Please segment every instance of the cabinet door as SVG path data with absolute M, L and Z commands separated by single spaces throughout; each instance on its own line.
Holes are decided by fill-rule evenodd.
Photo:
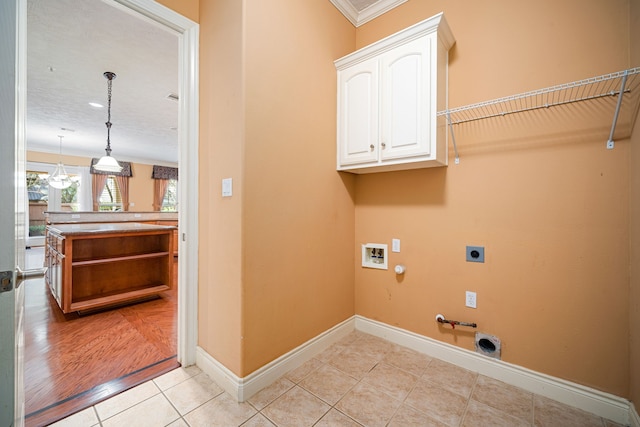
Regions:
M 430 134 L 431 118 L 436 112 L 432 111 L 430 83 L 431 79 L 430 56 L 432 37 L 425 36 L 408 43 L 384 54 L 381 61 L 382 103 L 382 126 L 381 159 L 386 160 L 417 156 L 430 155 Z
M 355 65 L 338 73 L 338 166 L 376 162 L 379 157 L 379 72 L 377 59 L 371 59 Z

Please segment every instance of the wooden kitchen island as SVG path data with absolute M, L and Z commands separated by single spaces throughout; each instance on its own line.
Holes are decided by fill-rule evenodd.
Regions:
M 172 286 L 174 262 L 173 250 L 174 231 L 177 227 L 137 223 L 83 223 L 47 225 L 46 233 L 45 267 L 47 267 L 46 282 L 58 304 L 64 313 L 92 310 L 139 300 L 169 290 Z

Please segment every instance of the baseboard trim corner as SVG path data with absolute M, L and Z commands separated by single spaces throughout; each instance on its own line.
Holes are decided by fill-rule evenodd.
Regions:
M 267 364 L 245 377 L 239 377 L 231 371 L 200 347 L 197 348 L 196 365 L 202 370 L 228 393 L 239 402 L 243 402 L 247 400 L 257 392 L 270 385 L 286 373 L 298 367 L 341 339 L 355 329 L 355 318 L 351 317 L 308 341 L 280 357 Z

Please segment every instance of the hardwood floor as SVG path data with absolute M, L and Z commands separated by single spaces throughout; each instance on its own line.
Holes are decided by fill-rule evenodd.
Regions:
M 62 418 L 179 366 L 176 359 L 177 331 L 177 257 L 173 288 L 158 298 L 90 314 L 63 314 L 48 290 L 43 280 L 30 280 L 24 283 L 25 289 L 25 406 L 27 427 L 47 425 Z

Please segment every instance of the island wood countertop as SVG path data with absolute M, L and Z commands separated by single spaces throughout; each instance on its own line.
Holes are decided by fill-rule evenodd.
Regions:
M 89 223 L 47 225 L 49 232 L 62 236 L 90 235 L 105 234 L 128 233 L 133 233 L 149 231 L 168 230 L 173 230 L 178 227 L 173 226 L 125 222 L 118 223 Z
M 46 211 L 44 213 L 47 224 L 51 224 L 102 223 L 133 222 L 178 221 L 178 212 L 162 212 L 158 211 L 148 212 L 143 212 L 121 211 L 115 212 L 105 211 L 101 212 L 89 211 L 60 212 Z

